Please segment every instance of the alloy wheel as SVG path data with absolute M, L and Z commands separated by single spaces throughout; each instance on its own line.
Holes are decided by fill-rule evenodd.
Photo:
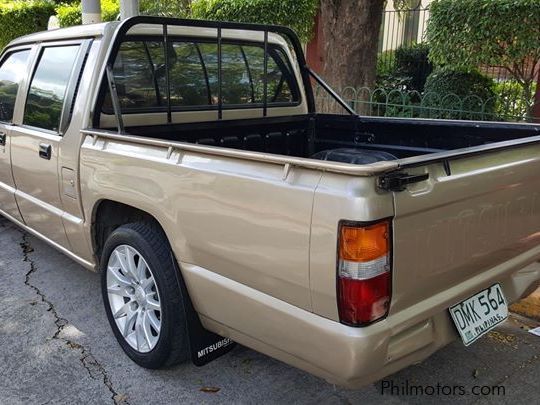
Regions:
M 127 343 L 134 349 L 142 353 L 146 353 L 152 350 L 156 345 L 160 336 L 162 313 L 159 293 L 154 276 L 144 257 L 135 249 L 128 245 L 120 245 L 113 250 L 108 261 L 106 278 L 108 299 L 111 311 L 117 327 Z

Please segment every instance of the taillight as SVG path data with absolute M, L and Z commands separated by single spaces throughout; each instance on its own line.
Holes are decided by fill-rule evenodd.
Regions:
M 337 279 L 338 309 L 341 322 L 353 326 L 363 326 L 387 316 L 391 297 L 391 256 L 390 221 L 386 220 L 378 223 L 365 226 L 347 222 L 342 222 L 339 229 Z

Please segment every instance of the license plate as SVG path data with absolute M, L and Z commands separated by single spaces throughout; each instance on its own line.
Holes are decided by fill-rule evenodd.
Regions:
M 453 306 L 449 310 L 452 318 L 465 346 L 468 346 L 502 322 L 508 317 L 508 306 L 501 288 L 499 284 L 496 284 Z

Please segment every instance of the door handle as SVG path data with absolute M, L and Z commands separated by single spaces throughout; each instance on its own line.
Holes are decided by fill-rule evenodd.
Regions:
M 6 144 L 7 137 L 6 133 L 2 132 L 0 132 L 0 146 L 5 146 Z
M 52 149 L 51 145 L 42 143 L 42 144 L 39 145 L 39 154 L 40 158 L 47 159 L 45 160 L 50 160 L 51 158 L 52 153 Z

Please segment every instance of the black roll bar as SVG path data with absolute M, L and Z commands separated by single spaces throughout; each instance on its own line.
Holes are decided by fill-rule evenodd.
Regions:
M 268 30 L 264 30 L 264 53 L 263 84 L 263 117 L 267 117 L 268 102 L 267 97 L 268 99 L 268 80 L 267 76 L 268 72 Z
M 120 132 L 124 132 L 119 100 L 112 75 L 114 60 L 123 41 L 127 35 L 129 30 L 135 26 L 144 24 L 153 25 L 162 25 L 165 49 L 165 64 L 167 91 L 167 122 L 171 124 L 172 118 L 170 79 L 169 53 L 168 49 L 169 43 L 168 27 L 173 26 L 215 28 L 217 32 L 218 58 L 218 116 L 221 120 L 223 114 L 222 85 L 222 29 L 232 29 L 264 32 L 264 67 L 263 90 L 263 115 L 267 117 L 268 101 L 268 36 L 270 32 L 283 36 L 293 48 L 300 71 L 304 87 L 308 111 L 311 114 L 315 113 L 315 101 L 311 81 L 312 77 L 344 108 L 351 114 L 357 115 L 355 111 L 319 76 L 308 67 L 299 38 L 293 30 L 284 26 L 202 20 L 195 20 L 165 17 L 145 16 L 135 16 L 122 21 L 113 34 L 112 44 L 106 59 L 105 77 L 101 79 L 107 81 L 110 89 L 112 101 Z
M 348 105 L 328 84 L 316 73 L 307 66 L 306 65 L 306 69 L 311 77 L 313 77 L 318 84 L 333 98 L 348 112 L 352 115 L 358 115 L 355 110 Z
M 222 87 L 222 28 L 218 26 L 217 31 L 217 40 L 218 62 L 218 119 L 221 120 L 223 116 L 223 110 Z
M 163 24 L 164 47 L 165 65 L 165 77 L 166 87 L 167 109 L 167 122 L 168 124 L 172 123 L 172 112 L 171 99 L 170 78 L 170 74 L 169 51 L 169 45 L 168 28 L 168 24 Z
M 111 96 L 111 100 L 113 107 L 114 112 L 117 120 L 117 127 L 120 134 L 124 134 L 124 127 L 123 118 L 121 112 L 121 107 L 114 78 L 113 70 L 111 65 L 106 65 L 106 76 L 108 84 L 109 91 Z

